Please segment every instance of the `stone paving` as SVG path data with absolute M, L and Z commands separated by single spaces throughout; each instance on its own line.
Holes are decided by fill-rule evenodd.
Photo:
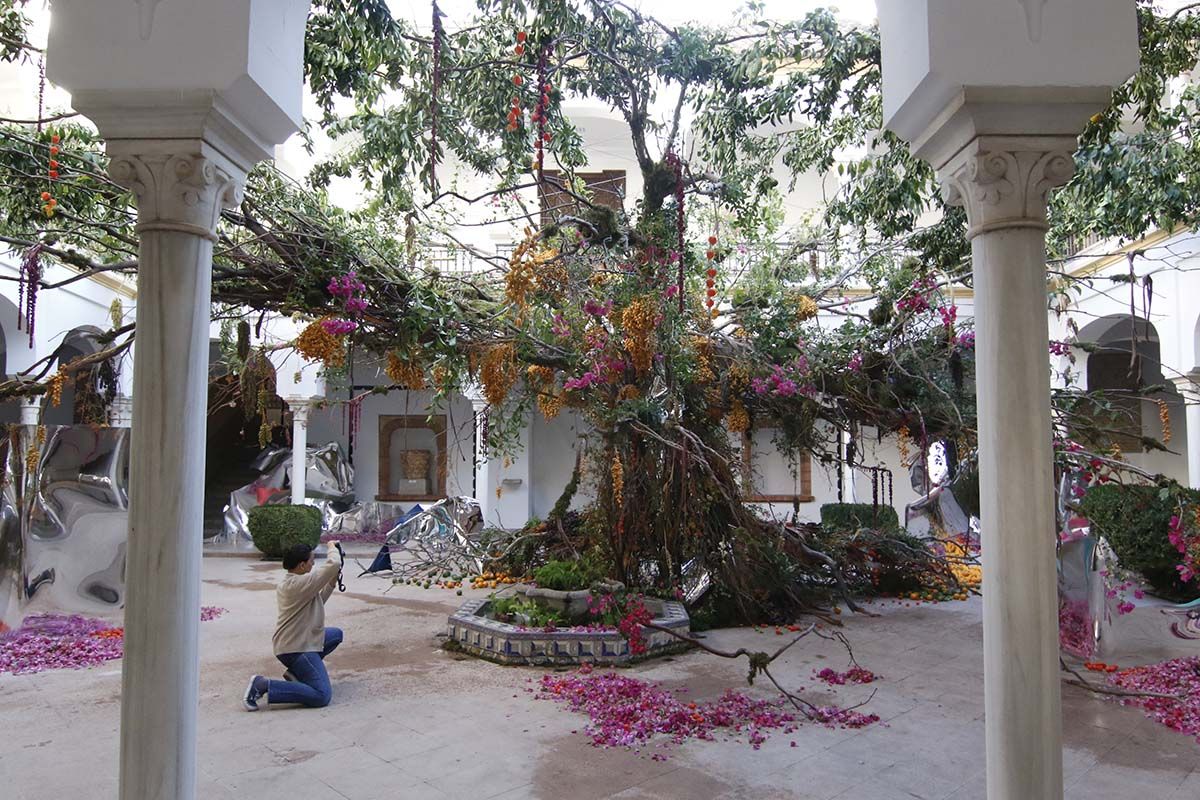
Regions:
M 688 798 L 797 798 L 801 800 L 983 799 L 980 601 L 934 606 L 875 606 L 877 618 L 850 617 L 846 629 L 861 664 L 884 677 L 873 687 L 839 687 L 836 700 L 848 705 L 878 691 L 866 709 L 886 722 L 857 732 L 804 726 L 791 735 L 775 731 L 758 752 L 744 742 L 688 742 L 661 762 L 623 750 L 599 750 L 580 733 L 584 719 L 549 702 L 535 700 L 523 690 L 544 670 L 497 665 L 443 652 L 437 647 L 449 613 L 463 600 L 450 592 L 397 587 L 384 596 L 384 581 L 347 575 L 348 592 L 330 600 L 328 621 L 345 629 L 346 643 L 328 661 L 335 688 L 333 704 L 324 709 L 243 712 L 238 697 L 251 673 L 280 671 L 270 654 L 277 565 L 232 558 L 205 558 L 202 602 L 229 608 L 227 616 L 201 626 L 202 657 L 198 797 L 204 800 L 372 800 L 466 798 Z M 105 800 L 116 797 L 120 682 L 119 661 L 89 670 L 0 677 L 0 795 L 7 800 Z M 1064 686 L 1067 798 L 1179 800 L 1200 799 L 1200 745 L 1129 710 Z M 633 667 L 628 673 L 672 687 L 686 685 L 695 699 L 714 697 L 730 687 L 768 698 L 766 687 L 745 688 L 743 666 L 695 652 Z M 790 686 L 808 681 L 815 667 L 846 668 L 836 645 L 815 641 L 798 644 L 776 671 Z M 710 642 L 724 647 L 777 645 L 774 634 L 735 629 L 710 633 Z

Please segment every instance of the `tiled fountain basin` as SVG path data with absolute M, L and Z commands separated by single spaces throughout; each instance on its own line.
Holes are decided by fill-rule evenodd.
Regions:
M 634 657 L 627 641 L 618 631 L 590 632 L 559 630 L 550 632 L 540 629 L 525 629 L 487 617 L 491 601 L 487 599 L 468 600 L 448 620 L 448 640 L 454 647 L 470 654 L 499 663 L 522 665 L 623 664 L 685 650 L 688 644 L 663 631 L 645 629 L 647 652 Z M 661 601 L 661 610 L 656 609 L 657 601 L 647 601 L 647 606 L 658 614 L 652 622 L 683 634 L 690 633 L 690 619 L 683 604 L 675 601 Z

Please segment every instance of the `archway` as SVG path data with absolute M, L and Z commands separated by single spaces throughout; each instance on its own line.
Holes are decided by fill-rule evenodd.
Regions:
M 46 403 L 42 417 L 46 425 L 103 424 L 107 422 L 107 394 L 110 386 L 114 386 L 116 378 L 114 365 L 99 364 L 92 368 L 78 370 L 63 382 L 59 404 Z M 70 330 L 54 353 L 56 367 L 65 366 L 80 358 L 102 352 L 103 346 L 98 339 L 103 333 L 97 326 L 83 325 Z
M 1152 321 L 1127 314 L 1098 318 L 1082 328 L 1077 337 L 1079 342 L 1091 345 L 1085 364 L 1082 386 L 1090 392 L 1103 392 L 1110 410 L 1097 415 L 1096 422 L 1106 429 L 1107 436 L 1120 447 L 1132 463 L 1150 470 L 1186 479 L 1185 461 L 1174 453 L 1144 452 L 1146 439 L 1157 440 L 1178 451 L 1185 440 L 1186 425 L 1183 399 L 1172 380 L 1176 375 L 1174 370 L 1163 365 L 1160 337 Z
M 206 540 L 223 531 L 223 510 L 232 492 L 252 482 L 260 474 L 250 466 L 262 448 L 261 437 L 266 434 L 269 443 L 285 444 L 285 432 L 282 424 L 284 403 L 276 392 L 275 369 L 270 360 L 260 355 L 251 355 L 251 362 L 241 373 L 235 372 L 218 339 L 211 339 L 209 354 L 209 378 L 203 535 Z M 259 390 L 265 390 L 265 421 L 258 397 Z M 248 377 L 244 374 L 248 369 L 253 374 Z M 264 422 L 269 430 L 264 431 Z

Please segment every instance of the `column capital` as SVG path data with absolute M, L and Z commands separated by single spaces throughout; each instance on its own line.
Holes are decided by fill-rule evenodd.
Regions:
M 236 206 L 241 200 L 246 172 L 202 140 L 147 140 L 115 140 L 107 145 L 110 158 L 109 173 L 116 182 L 130 189 L 136 195 L 138 208 L 137 231 L 173 231 L 193 234 L 215 241 L 217 223 L 223 208 Z
M 1076 147 L 1076 138 L 1068 136 L 1003 137 L 977 137 L 938 171 L 944 198 L 948 203 L 965 206 L 969 222 L 968 239 L 985 232 L 1013 228 L 1049 229 L 1046 216 L 1048 195 L 1051 189 L 1066 183 L 1074 173 L 1073 153 Z
M 1200 371 L 1176 376 L 1169 379 L 1175 386 L 1180 395 L 1186 400 L 1194 402 L 1200 402 Z
M 290 396 L 285 398 L 292 415 L 294 425 L 306 425 L 313 404 L 311 398 L 305 397 Z

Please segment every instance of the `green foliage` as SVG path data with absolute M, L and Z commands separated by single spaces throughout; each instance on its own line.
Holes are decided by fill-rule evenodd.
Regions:
M 559 625 L 563 621 L 559 612 L 545 607 L 532 600 L 527 600 L 519 596 L 511 596 L 503 598 L 493 598 L 490 602 L 493 615 L 496 619 L 507 620 L 519 615 L 528 619 L 529 627 L 544 627 L 552 625 Z
M 319 542 L 322 530 L 320 510 L 314 507 L 303 505 L 266 505 L 252 508 L 249 513 L 249 530 L 255 546 L 268 558 L 280 558 L 292 544 L 302 543 L 315 547 Z
M 1181 502 L 1187 504 L 1189 511 L 1200 502 L 1200 491 L 1171 486 L 1105 484 L 1089 488 L 1079 504 L 1081 514 L 1090 521 L 1093 533 L 1106 539 L 1116 555 L 1121 567 L 1141 574 L 1156 592 L 1172 599 L 1190 599 L 1196 595 L 1180 582 L 1175 566 L 1180 563 L 1180 555 L 1168 539 L 1168 526 L 1171 517 L 1179 512 Z
M 586 589 L 592 581 L 592 577 L 583 573 L 580 562 L 550 561 L 532 571 L 534 580 L 539 587 L 561 591 L 572 591 Z
M 873 506 L 869 504 L 830 503 L 821 506 L 820 512 L 821 524 L 827 530 L 837 532 L 852 532 L 864 528 L 885 531 L 898 531 L 900 527 L 898 516 L 894 508 L 885 505 Z

